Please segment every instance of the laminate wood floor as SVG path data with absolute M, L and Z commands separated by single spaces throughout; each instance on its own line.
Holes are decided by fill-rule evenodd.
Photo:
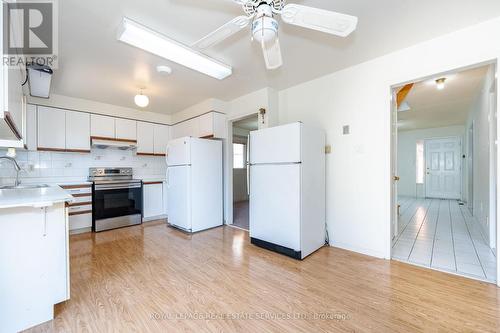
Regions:
M 146 224 L 97 234 L 73 235 L 70 241 L 71 263 L 71 300 L 56 306 L 56 320 L 29 330 L 33 332 L 453 332 L 498 332 L 500 328 L 500 293 L 496 286 L 395 261 L 387 261 L 333 248 L 323 248 L 303 261 L 298 261 L 250 245 L 247 232 L 229 227 L 222 227 L 190 236 L 168 227 L 161 221 Z

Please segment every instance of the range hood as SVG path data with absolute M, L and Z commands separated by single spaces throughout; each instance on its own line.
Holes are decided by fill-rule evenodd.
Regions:
M 91 144 L 93 148 L 102 149 L 110 149 L 129 150 L 133 150 L 137 148 L 137 141 L 131 140 L 117 139 L 109 138 L 95 137 L 91 137 Z

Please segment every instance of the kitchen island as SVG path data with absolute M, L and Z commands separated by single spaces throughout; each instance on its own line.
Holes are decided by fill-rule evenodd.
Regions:
M 67 203 L 73 201 L 73 197 L 58 186 L 47 186 L 9 189 L 0 189 L 0 324 L 0 332 L 17 332 L 53 319 L 54 315 L 54 305 L 69 299 L 70 295 L 69 260 L 69 236 Z

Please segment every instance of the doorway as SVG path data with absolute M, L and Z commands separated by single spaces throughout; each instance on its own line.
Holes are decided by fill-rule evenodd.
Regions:
M 249 231 L 249 176 L 248 172 L 249 146 L 249 136 L 250 132 L 258 129 L 258 115 L 256 114 L 232 123 L 232 142 L 233 178 L 233 226 Z
M 393 208 L 391 230 L 391 259 L 407 263 L 493 283 L 497 283 L 496 214 L 496 170 L 497 164 L 495 140 L 496 136 L 496 97 L 496 64 L 487 64 L 437 75 L 432 77 L 393 87 L 392 124 L 392 196 Z

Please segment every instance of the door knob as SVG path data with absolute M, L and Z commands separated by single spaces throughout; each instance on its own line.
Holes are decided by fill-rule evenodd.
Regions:
M 400 181 L 400 177 L 398 176 L 394 176 L 394 181 Z

